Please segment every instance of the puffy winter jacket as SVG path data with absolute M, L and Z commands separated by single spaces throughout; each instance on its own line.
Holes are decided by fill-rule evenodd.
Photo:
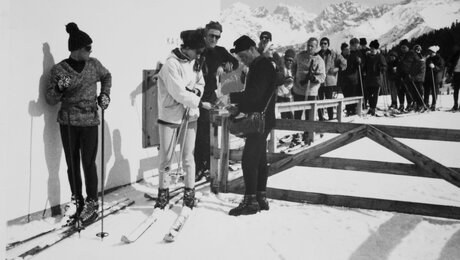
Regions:
M 199 108 L 198 108 L 204 88 L 204 80 L 201 70 L 197 71 L 194 70 L 195 60 L 191 60 L 181 53 L 179 49 L 172 50 L 172 52 L 158 74 L 158 107 L 159 111 L 158 119 L 164 122 L 175 124 L 180 124 L 186 108 L 190 108 L 189 113 L 189 120 L 192 121 L 196 120 L 199 116 Z M 198 89 L 199 95 L 192 92 L 194 89 Z
M 301 51 L 296 57 L 296 62 L 294 66 L 295 76 L 295 83 L 293 89 L 293 93 L 298 95 L 317 96 L 319 87 L 320 87 L 321 83 L 324 83 L 326 77 L 324 60 L 318 55 L 310 55 L 305 51 Z M 307 77 L 310 71 L 315 78 L 315 82 L 309 81 L 309 84 L 302 84 Z

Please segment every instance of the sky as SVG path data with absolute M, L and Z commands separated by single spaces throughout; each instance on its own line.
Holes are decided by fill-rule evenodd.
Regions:
M 283 3 L 294 6 L 300 6 L 304 8 L 308 12 L 318 14 L 326 7 L 331 4 L 343 2 L 347 0 L 307 0 L 309 1 L 301 0 L 247 0 L 221 0 L 222 9 L 224 9 L 236 2 L 240 2 L 248 5 L 251 7 L 258 7 L 265 6 L 269 10 L 273 10 L 279 3 Z M 362 5 L 373 6 L 386 3 L 393 3 L 402 1 L 400 0 L 351 0 L 352 2 L 356 2 L 362 4 Z

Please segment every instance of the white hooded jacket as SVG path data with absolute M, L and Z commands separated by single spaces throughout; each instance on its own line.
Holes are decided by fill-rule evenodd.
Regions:
M 194 121 L 198 119 L 199 115 L 199 108 L 198 108 L 205 84 L 201 70 L 197 71 L 194 71 L 195 60 L 191 60 L 177 49 L 174 49 L 171 53 L 162 67 L 158 75 L 158 119 L 165 122 L 175 124 L 180 124 L 186 108 L 190 108 L 189 115 L 189 121 Z M 192 92 L 190 92 L 198 88 L 199 95 Z

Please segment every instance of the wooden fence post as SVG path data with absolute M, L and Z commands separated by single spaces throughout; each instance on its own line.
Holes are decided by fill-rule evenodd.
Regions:
M 317 105 L 315 102 L 312 106 L 311 110 L 309 112 L 309 121 L 315 121 L 317 116 Z M 305 140 L 310 143 L 310 142 L 314 142 L 314 138 L 315 132 L 311 131 L 308 131 L 308 140 Z
M 222 192 L 227 193 L 228 176 L 229 154 L 229 138 L 228 123 L 229 119 L 228 116 L 222 116 L 221 118 L 222 122 L 221 127 L 221 131 L 220 154 L 220 158 L 218 170 L 219 188 L 219 192 Z
M 211 190 L 212 192 L 217 194 L 219 190 L 218 170 L 219 166 L 218 156 L 216 156 L 215 152 L 218 148 L 218 125 L 216 121 L 217 121 L 218 111 L 215 110 L 211 110 L 210 115 L 210 151 L 210 182 Z
M 343 101 L 339 101 L 339 103 L 337 107 L 337 118 L 338 122 L 342 122 L 342 116 L 344 107 L 343 106 Z

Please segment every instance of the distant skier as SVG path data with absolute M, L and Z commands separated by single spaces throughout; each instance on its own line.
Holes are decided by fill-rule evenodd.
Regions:
M 435 45 L 436 46 L 430 46 L 428 49 L 429 56 L 426 60 L 426 69 L 424 87 L 424 101 L 427 106 L 429 105 L 429 101 L 430 93 L 432 96 L 432 102 L 429 110 L 436 111 L 436 104 L 438 92 L 442 83 L 445 63 L 443 58 L 438 54 L 439 46 Z
M 365 94 L 369 102 L 369 106 L 368 115 L 376 115 L 376 106 L 378 102 L 378 98 L 380 90 L 382 86 L 382 74 L 386 72 L 387 65 L 386 61 L 384 57 L 379 51 L 379 43 L 376 39 L 370 42 L 370 53 L 366 57 L 365 65 L 364 70 L 366 74 Z
M 267 137 L 275 123 L 275 98 L 270 98 L 274 93 L 275 89 L 276 71 L 269 58 L 263 56 L 257 51 L 255 42 L 247 36 L 243 35 L 234 42 L 234 48 L 230 51 L 236 54 L 249 69 L 247 76 L 245 91 L 231 94 L 231 99 L 235 106 L 229 106 L 228 109 L 232 115 L 236 115 L 240 112 L 246 113 L 253 112 L 262 112 L 267 106 L 266 115 L 265 129 L 264 133 L 256 133 L 246 136 L 242 159 L 243 178 L 245 185 L 245 193 L 243 201 L 237 207 L 230 210 L 229 214 L 234 216 L 255 214 L 260 210 L 268 210 L 269 206 L 266 196 L 266 190 L 268 174 L 266 141 Z
M 448 78 L 448 82 L 451 82 L 454 92 L 453 94 L 454 104 L 451 110 L 456 112 L 459 108 L 458 100 L 459 96 L 460 82 L 460 44 L 456 43 L 453 48 L 453 53 L 454 53 L 450 58 L 447 67 Z
M 196 30 L 190 30 L 181 32 L 180 36 L 183 42 L 180 47 L 173 50 L 162 67 L 158 74 L 158 119 L 160 143 L 159 158 L 160 156 L 159 169 L 159 181 L 158 198 L 154 207 L 163 209 L 169 202 L 169 190 L 171 167 L 172 159 L 175 151 L 178 138 L 183 137 L 179 140 L 182 158 L 180 158 L 185 174 L 184 205 L 192 209 L 195 204 L 195 163 L 193 153 L 195 146 L 195 142 L 197 127 L 197 121 L 200 112 L 199 108 L 210 109 L 212 105 L 208 102 L 200 102 L 205 82 L 201 69 L 202 65 L 200 55 L 204 52 L 205 48 L 204 33 L 202 29 Z M 182 129 L 181 133 L 177 132 Z
M 111 74 L 97 59 L 89 57 L 92 51 L 92 40 L 85 32 L 81 31 L 75 23 L 66 24 L 66 30 L 69 34 L 68 47 L 70 54 L 68 58 L 53 66 L 46 95 L 48 104 L 55 105 L 61 101 L 61 106 L 57 120 L 60 125 L 61 137 L 67 164 L 67 173 L 72 195 L 71 202 L 67 208 L 67 214 L 76 219 L 78 216 L 85 225 L 97 218 L 98 202 L 97 191 L 98 180 L 95 160 L 98 147 L 98 127 L 100 123 L 97 105 L 106 110 L 110 102 L 111 80 Z M 85 203 L 82 193 L 82 183 L 80 171 L 80 155 L 84 173 L 87 199 Z M 99 96 L 97 92 L 97 82 L 101 82 L 101 90 Z
M 322 83 L 318 91 L 318 99 L 320 100 L 333 98 L 333 90 L 337 83 L 337 78 L 339 70 L 346 70 L 347 62 L 343 56 L 335 51 L 330 49 L 330 41 L 328 37 L 323 37 L 320 41 L 320 46 L 321 50 L 317 54 L 322 57 L 325 63 L 325 67 L 326 75 L 324 83 Z M 332 120 L 334 116 L 334 108 L 332 107 L 327 108 L 328 119 Z M 325 120 L 323 113 L 324 113 L 323 109 L 318 109 L 318 116 L 320 121 Z
M 324 82 L 326 76 L 324 60 L 317 54 L 318 44 L 318 39 L 313 37 L 308 39 L 305 50 L 300 51 L 297 55 L 293 70 L 295 74 L 295 82 L 292 91 L 294 101 L 316 100 L 318 95 L 319 86 Z M 308 132 L 304 132 L 301 137 L 298 135 L 294 136 L 291 147 L 301 144 L 310 144 L 312 136 L 308 136 Z M 294 111 L 294 119 L 300 120 L 304 111 Z M 308 110 L 305 110 L 305 120 L 309 120 L 309 115 Z

